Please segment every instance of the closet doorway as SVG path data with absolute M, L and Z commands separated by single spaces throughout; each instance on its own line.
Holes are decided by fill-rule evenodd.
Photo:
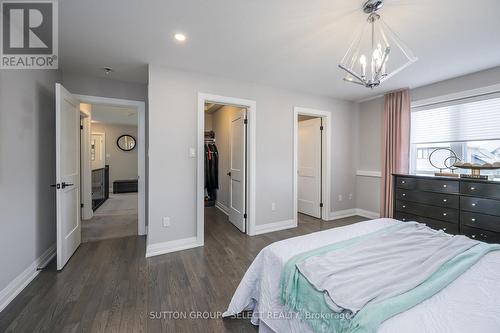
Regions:
M 216 225 L 226 228 L 230 225 L 236 231 L 251 234 L 252 230 L 252 188 L 253 156 L 251 116 L 255 109 L 255 102 L 217 96 L 200 94 L 199 102 L 203 108 L 199 118 L 199 123 L 201 149 L 198 148 L 198 166 L 198 238 L 203 233 L 205 224 Z
M 330 202 L 330 159 L 331 125 L 331 112 L 296 107 L 294 110 L 294 209 L 296 219 L 298 213 L 307 215 L 324 220 L 329 220 Z

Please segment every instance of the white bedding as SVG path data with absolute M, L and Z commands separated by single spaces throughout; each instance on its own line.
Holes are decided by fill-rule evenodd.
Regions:
M 378 333 L 410 333 L 437 332 L 441 333 L 500 332 L 500 251 L 493 251 L 482 258 L 477 264 L 440 292 L 422 303 L 405 312 L 393 317 L 382 324 L 379 329 Z M 244 310 L 254 310 L 252 323 L 257 326 L 261 320 L 265 323 L 259 331 L 268 332 L 271 328 L 275 333 L 296 332 L 312 332 L 307 323 L 300 320 L 284 310 L 279 298 L 279 286 L 281 271 L 285 263 L 294 255 L 326 245 L 368 233 L 399 222 L 391 219 L 377 219 L 280 241 L 269 245 L 260 252 L 245 274 L 232 299 L 225 316 L 237 314 Z

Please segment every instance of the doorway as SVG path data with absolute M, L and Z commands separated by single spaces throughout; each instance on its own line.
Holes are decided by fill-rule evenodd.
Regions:
M 331 114 L 330 112 L 296 107 L 294 111 L 294 211 L 295 218 L 298 219 L 297 214 L 299 213 L 311 216 L 318 219 L 329 220 L 330 203 L 330 170 Z
M 203 244 L 204 237 L 205 215 L 207 209 L 216 209 L 225 216 L 225 222 L 234 225 L 239 231 L 252 235 L 255 229 L 255 184 L 255 122 L 256 103 L 252 101 L 221 96 L 198 93 L 198 147 L 197 152 L 198 160 L 197 185 L 198 189 L 197 202 L 197 235 L 198 243 Z M 213 211 L 209 216 L 214 216 Z
M 213 206 L 227 216 L 227 221 L 233 225 L 242 232 L 246 234 L 246 208 L 247 197 L 246 188 L 246 152 L 247 148 L 246 135 L 246 117 L 247 111 L 245 107 L 212 103 L 205 103 L 205 134 L 204 138 L 205 150 L 204 162 L 205 186 L 205 214 L 209 213 L 212 217 L 214 213 L 209 212 Z
M 98 103 L 84 103 L 79 107 L 89 110 L 91 115 L 90 130 L 90 156 L 91 190 L 89 195 L 82 187 L 82 197 L 91 195 L 91 216 L 82 219 L 82 242 L 89 242 L 138 235 L 138 169 L 139 161 L 137 145 L 139 117 L 138 107 L 132 107 Z M 87 156 L 82 155 L 82 161 L 87 162 Z M 82 141 L 82 153 L 84 150 Z
M 56 183 L 51 185 L 56 188 L 56 231 L 57 253 L 57 269 L 61 270 L 77 249 L 81 243 L 82 237 L 81 229 L 82 219 L 93 219 L 94 212 L 92 204 L 92 118 L 92 104 L 135 109 L 137 121 L 137 140 L 132 144 L 130 139 L 120 136 L 116 141 L 117 145 L 122 146 L 126 150 L 132 148 L 137 149 L 137 217 L 137 234 L 142 235 L 146 234 L 145 219 L 145 166 L 146 162 L 145 151 L 145 102 L 80 95 L 73 95 L 60 84 L 56 82 L 56 143 Z M 103 187 L 100 181 L 102 191 L 110 191 L 108 186 Z M 106 177 L 106 171 L 102 177 Z

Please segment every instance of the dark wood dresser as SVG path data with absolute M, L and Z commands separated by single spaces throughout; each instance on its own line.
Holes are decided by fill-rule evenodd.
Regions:
M 433 228 L 453 234 L 463 234 L 475 239 L 491 243 L 500 243 L 500 182 L 494 181 L 425 176 L 394 174 L 394 218 L 403 221 L 415 221 L 424 223 Z

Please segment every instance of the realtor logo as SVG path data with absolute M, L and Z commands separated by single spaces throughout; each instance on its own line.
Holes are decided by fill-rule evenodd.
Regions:
M 0 68 L 5 69 L 58 69 L 57 1 L 1 1 L 1 39 Z

